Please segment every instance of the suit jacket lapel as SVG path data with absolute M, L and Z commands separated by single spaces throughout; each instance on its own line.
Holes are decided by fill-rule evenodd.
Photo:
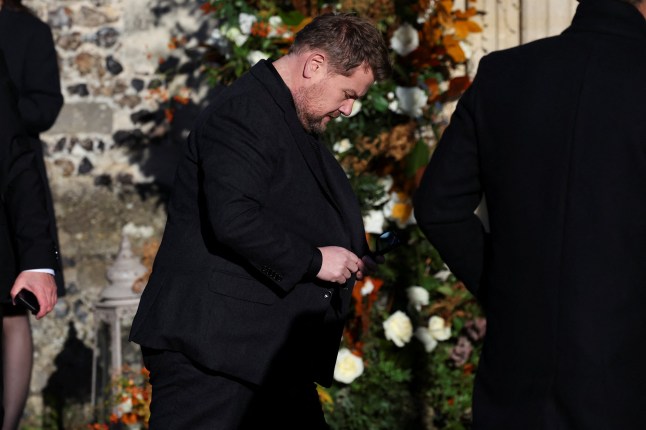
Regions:
M 311 137 L 307 135 L 302 125 L 298 119 L 291 94 L 285 84 L 281 81 L 274 71 L 268 68 L 272 67 L 267 60 L 262 60 L 250 70 L 251 72 L 267 90 L 283 112 L 285 120 L 290 130 L 295 145 L 304 159 L 310 170 L 328 199 L 338 212 L 342 212 L 330 189 L 325 177 L 321 169 L 321 164 L 316 156 L 315 149 L 311 147 L 310 141 Z

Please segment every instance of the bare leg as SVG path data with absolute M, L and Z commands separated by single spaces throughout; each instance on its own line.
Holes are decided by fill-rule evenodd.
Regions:
M 4 381 L 4 420 L 2 424 L 2 430 L 16 430 L 20 422 L 28 395 L 29 391 L 33 359 L 33 348 L 30 324 L 28 315 L 3 316 L 3 353 L 4 367 L 3 371 Z

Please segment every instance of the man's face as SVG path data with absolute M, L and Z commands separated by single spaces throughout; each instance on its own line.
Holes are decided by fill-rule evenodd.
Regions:
M 294 95 L 295 103 L 298 116 L 304 128 L 309 132 L 319 134 L 324 132 L 328 123 L 342 114 L 348 116 L 352 111 L 352 107 L 355 100 L 365 95 L 374 80 L 372 71 L 368 68 L 361 66 L 355 69 L 350 76 L 328 73 L 319 80 L 312 83 L 308 86 L 299 88 Z

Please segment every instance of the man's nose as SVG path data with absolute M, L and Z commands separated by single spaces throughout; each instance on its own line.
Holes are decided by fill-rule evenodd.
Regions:
M 354 101 L 353 99 L 349 99 L 345 101 L 344 101 L 340 107 L 339 106 L 339 110 L 344 116 L 348 116 L 351 114 Z

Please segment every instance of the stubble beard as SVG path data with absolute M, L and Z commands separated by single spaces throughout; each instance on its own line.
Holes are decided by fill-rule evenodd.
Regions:
M 318 84 L 308 88 L 299 88 L 294 95 L 294 101 L 297 115 L 305 130 L 310 133 L 317 134 L 322 134 L 326 129 L 326 124 L 323 120 L 329 115 L 320 115 L 312 113 L 320 94 L 324 90 L 320 84 Z

